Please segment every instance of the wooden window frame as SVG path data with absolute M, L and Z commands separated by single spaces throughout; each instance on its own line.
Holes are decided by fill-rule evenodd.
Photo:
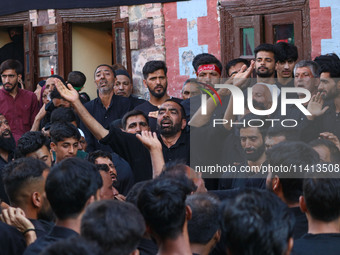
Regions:
M 309 4 L 309 0 L 283 0 L 279 1 L 275 0 L 233 0 L 235 1 L 222 0 L 220 8 L 221 26 L 220 24 L 221 44 L 221 60 L 224 65 L 235 57 L 234 48 L 235 50 L 235 18 L 258 15 L 266 15 L 297 11 L 301 11 L 302 23 L 302 28 L 303 50 L 299 52 L 299 59 L 305 59 L 307 60 L 311 58 L 310 16 Z M 264 36 L 262 32 L 263 37 L 259 40 L 264 43 Z

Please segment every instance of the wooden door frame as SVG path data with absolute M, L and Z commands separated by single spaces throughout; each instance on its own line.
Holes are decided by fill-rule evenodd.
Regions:
M 229 61 L 234 58 L 233 52 L 234 38 L 235 31 L 234 30 L 234 17 L 261 15 L 274 14 L 294 11 L 301 11 L 302 15 L 302 36 L 304 39 L 304 51 L 299 53 L 301 59 L 311 59 L 310 19 L 309 0 L 283 0 L 279 1 L 275 0 L 233 0 L 235 1 L 222 0 L 220 9 L 221 25 L 220 23 L 221 45 L 221 60 L 224 65 Z

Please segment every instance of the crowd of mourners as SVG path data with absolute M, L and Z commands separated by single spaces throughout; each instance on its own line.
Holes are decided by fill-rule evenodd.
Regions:
M 100 64 L 94 71 L 94 81 L 98 96 L 92 100 L 82 91 L 87 78 L 81 71 L 71 71 L 66 78 L 54 74 L 38 83 L 34 93 L 24 89 L 22 64 L 16 59 L 5 60 L 0 66 L 1 83 L 0 98 L 0 254 L 9 255 L 67 255 L 192 254 L 209 255 L 226 254 L 230 255 L 339 254 L 340 248 L 340 104 L 340 60 L 336 53 L 321 55 L 312 60 L 299 60 L 297 46 L 281 41 L 276 44 L 262 44 L 254 49 L 255 59 L 250 61 L 242 58 L 230 60 L 225 68 L 213 54 L 203 53 L 195 56 L 192 63 L 196 76 L 183 83 L 182 99 L 168 96 L 167 66 L 164 61 L 154 60 L 147 62 L 142 69 L 144 86 L 149 90 L 148 101 L 133 95 L 133 79 L 123 65 Z

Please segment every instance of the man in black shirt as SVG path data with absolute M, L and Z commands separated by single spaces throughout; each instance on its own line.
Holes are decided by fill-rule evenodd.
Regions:
M 185 112 L 183 107 L 175 101 L 170 99 L 160 106 L 157 118 L 157 125 L 160 133 L 158 137 L 161 144 L 162 152 L 161 154 L 158 146 L 146 149 L 138 139 L 140 137 L 142 141 L 142 136 L 123 132 L 119 129 L 112 127 L 108 130 L 98 123 L 81 104 L 79 97 L 75 90 L 69 84 L 69 89 L 65 88 L 62 84 L 58 83 L 57 88 L 62 95 L 69 100 L 77 112 L 80 118 L 97 139 L 104 143 L 109 144 L 114 151 L 128 161 L 134 173 L 136 182 L 152 178 L 153 174 L 152 167 L 154 160 L 162 160 L 162 154 L 163 152 L 165 162 L 175 160 L 181 160 L 188 165 L 190 161 L 190 151 L 189 134 L 182 132 L 186 125 Z M 157 151 L 154 155 L 153 148 Z
M 167 69 L 166 65 L 164 61 L 149 61 L 144 65 L 143 70 L 143 74 L 144 78 L 143 83 L 146 88 L 148 88 L 150 97 L 149 101 L 148 101 L 138 106 L 134 109 L 143 111 L 149 118 L 149 125 L 152 132 L 156 131 L 158 110 L 159 110 L 159 106 L 163 104 L 166 100 L 171 98 L 168 94 L 167 93 L 167 88 L 168 84 L 167 79 Z M 172 98 L 174 100 L 179 103 L 183 100 L 176 98 Z
M 110 65 L 102 64 L 97 67 L 94 74 L 94 81 L 96 85 L 98 92 L 98 97 L 85 104 L 85 106 L 88 111 L 103 127 L 108 128 L 111 122 L 117 119 L 122 118 L 125 113 L 131 110 L 130 102 L 128 98 L 123 97 L 114 95 L 114 85 L 116 81 L 116 77 L 114 71 Z M 79 128 L 84 131 L 87 143 L 88 143 L 87 150 L 89 152 L 96 150 L 102 150 L 111 151 L 111 148 L 108 146 L 104 146 L 98 142 L 98 141 L 86 127 L 82 122 Z
M 88 205 L 97 199 L 96 195 L 102 184 L 102 179 L 94 164 L 78 158 L 68 158 L 57 164 L 52 168 L 47 178 L 45 187 L 47 198 L 57 218 L 56 224 L 48 235 L 38 239 L 28 247 L 24 254 L 29 255 L 38 254 L 54 242 L 74 236 L 78 235 L 80 232 L 80 222 L 87 205 Z
M 303 186 L 303 196 L 300 197 L 300 207 L 302 211 L 306 213 L 308 224 L 308 234 L 306 234 L 294 242 L 293 254 L 302 255 L 307 254 L 309 255 L 324 254 L 332 255 L 339 254 L 340 246 L 340 233 L 339 229 L 340 213 L 340 179 L 335 178 L 329 179 L 323 178 L 317 179 L 315 178 L 305 179 Z

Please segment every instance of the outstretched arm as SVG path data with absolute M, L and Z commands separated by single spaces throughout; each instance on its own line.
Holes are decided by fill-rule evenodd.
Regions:
M 153 171 L 153 178 L 156 178 L 161 172 L 165 163 L 162 150 L 162 146 L 155 132 L 146 131 L 142 131 L 142 133 L 141 134 L 137 134 L 136 136 L 150 152 L 151 159 Z
M 319 92 L 315 95 L 313 95 L 308 104 L 307 109 L 312 115 L 311 116 L 309 115 L 308 114 L 307 119 L 312 120 L 314 120 L 316 116 L 317 117 L 322 115 L 326 112 L 329 107 L 327 106 L 323 107 L 324 100 L 323 99 L 320 92 Z
M 81 120 L 95 137 L 96 137 L 97 140 L 101 140 L 103 138 L 108 135 L 109 131 L 102 126 L 87 110 L 80 101 L 78 92 L 73 88 L 71 84 L 67 84 L 67 89 L 62 82 L 58 79 L 55 79 L 55 82 L 57 89 L 61 95 L 65 100 L 69 101 L 77 113 Z

